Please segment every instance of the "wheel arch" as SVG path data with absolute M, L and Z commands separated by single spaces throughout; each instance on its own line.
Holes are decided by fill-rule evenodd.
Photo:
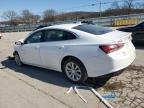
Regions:
M 85 65 L 83 64 L 82 60 L 81 60 L 77 57 L 70 55 L 68 55 L 64 57 L 61 62 L 61 69 L 63 72 L 63 68 L 62 68 L 64 63 L 67 59 L 72 58 L 77 59 L 85 68 L 86 69 Z
M 71 58 L 73 58 L 79 62 L 83 67 L 84 71 L 83 70 L 84 74 L 84 77 L 82 81 L 86 81 L 88 77 L 88 73 L 86 67 L 80 59 L 74 56 L 68 55 L 70 56 L 65 56 L 62 60 L 61 64 L 61 68 L 62 72 L 64 72 L 63 67 L 65 61 Z
M 18 51 L 15 51 L 14 50 L 13 55 L 18 54 Z

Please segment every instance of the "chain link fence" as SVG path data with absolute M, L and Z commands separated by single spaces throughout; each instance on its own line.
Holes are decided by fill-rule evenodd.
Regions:
M 142 21 L 144 21 L 144 13 L 140 14 L 132 14 L 128 15 L 114 16 L 105 17 L 95 18 L 83 19 L 73 20 L 59 21 L 48 23 L 31 24 L 27 25 L 10 26 L 0 26 L 0 32 L 16 32 L 27 31 L 31 31 L 37 28 L 38 26 L 43 25 L 50 25 L 59 24 L 74 23 L 84 21 L 91 21 L 95 24 L 105 26 L 120 26 L 133 25 L 138 23 Z

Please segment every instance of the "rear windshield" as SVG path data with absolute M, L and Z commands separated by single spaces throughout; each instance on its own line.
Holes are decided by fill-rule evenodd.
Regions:
M 80 25 L 73 28 L 74 29 L 75 29 L 89 33 L 96 35 L 106 34 L 107 33 L 112 31 L 112 30 L 104 27 L 96 26 L 98 25 L 88 24 L 83 24 L 85 25 Z

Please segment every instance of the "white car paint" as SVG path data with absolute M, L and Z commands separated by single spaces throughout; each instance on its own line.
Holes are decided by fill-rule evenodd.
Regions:
M 64 57 L 69 56 L 73 56 L 79 59 L 84 65 L 87 71 L 88 77 L 94 77 L 114 72 L 118 71 L 125 68 L 131 64 L 134 60 L 136 56 L 135 53 L 135 49 L 131 41 L 131 33 L 128 33 L 115 30 L 111 32 L 104 34 L 100 35 L 96 35 L 85 32 L 78 30 L 72 28 L 74 27 L 82 24 L 61 24 L 63 25 L 58 25 L 42 28 L 35 31 L 29 34 L 28 37 L 33 33 L 42 30 L 52 29 L 56 29 L 65 30 L 74 33 L 77 37 L 77 39 L 61 41 L 50 42 L 36 43 L 31 44 L 15 45 L 14 50 L 18 52 L 22 62 L 27 64 L 54 70 L 62 72 L 61 71 L 61 63 Z M 120 49 L 111 53 L 107 54 L 99 48 L 99 45 L 117 44 L 118 43 L 124 43 L 124 46 Z

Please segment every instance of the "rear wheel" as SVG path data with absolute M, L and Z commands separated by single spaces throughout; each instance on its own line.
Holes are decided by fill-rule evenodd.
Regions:
M 14 59 L 16 63 L 18 66 L 22 66 L 23 64 L 21 61 L 21 60 L 18 53 L 15 53 L 14 55 Z
M 69 80 L 70 80 L 76 83 L 83 82 L 88 79 L 86 78 L 88 77 L 87 74 L 86 70 L 83 64 L 77 59 L 73 58 L 70 58 L 68 59 L 64 62 L 63 67 L 62 66 L 63 71 Z

